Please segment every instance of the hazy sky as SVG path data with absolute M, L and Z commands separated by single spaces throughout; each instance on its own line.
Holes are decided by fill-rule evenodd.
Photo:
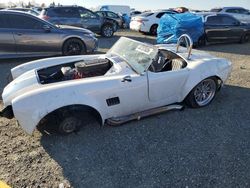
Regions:
M 84 6 L 88 8 L 93 7 L 100 5 L 110 4 L 115 5 L 115 4 L 120 5 L 128 5 L 132 8 L 135 8 L 139 10 L 152 9 L 150 10 L 157 9 L 163 9 L 172 7 L 185 6 L 189 8 L 196 9 L 210 9 L 214 7 L 229 6 L 240 6 L 245 8 L 250 9 L 250 0 L 204 0 L 151 0 L 72 0 L 54 0 L 55 4 L 59 3 L 65 5 L 72 5 L 72 4 Z M 52 0 L 34 0 L 39 4 L 43 2 L 47 4 L 49 4 L 54 1 Z M 7 0 L 0 0 L 0 3 L 5 3 L 9 1 Z M 18 0 L 9 0 L 11 2 L 16 2 L 20 0 Z M 30 1 L 29 0 L 23 0 L 21 1 L 28 2 Z

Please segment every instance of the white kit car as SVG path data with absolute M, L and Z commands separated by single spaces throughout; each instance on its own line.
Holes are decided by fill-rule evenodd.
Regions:
M 196 50 L 192 50 L 192 41 L 186 34 L 179 39 L 178 44 L 152 45 L 140 42 L 127 38 L 121 37 L 107 53 L 103 55 L 87 55 L 51 58 L 33 61 L 16 67 L 11 70 L 12 75 L 14 80 L 5 87 L 2 96 L 3 102 L 5 107 L 0 114 L 3 117 L 11 118 L 15 117 L 20 125 L 27 133 L 31 134 L 38 125 L 45 122 L 53 121 L 53 126 L 57 126 L 58 130 L 62 133 L 70 133 L 76 130 L 82 125 L 84 125 L 84 119 L 89 113 L 95 116 L 99 120 L 102 125 L 105 123 L 113 125 L 118 125 L 136 119 L 174 109 L 182 109 L 185 101 L 188 106 L 195 108 L 206 106 L 213 100 L 218 90 L 227 79 L 231 71 L 231 62 L 225 59 L 215 57 L 207 53 Z M 187 42 L 185 48 L 180 46 L 183 41 Z

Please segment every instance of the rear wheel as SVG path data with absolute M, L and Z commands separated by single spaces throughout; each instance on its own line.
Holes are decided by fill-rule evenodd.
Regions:
M 240 40 L 240 43 L 245 43 L 249 41 L 249 37 L 250 35 L 246 34 L 242 35 L 242 36 Z
M 63 48 L 63 55 L 69 56 L 70 55 L 78 55 L 85 54 L 86 52 L 85 46 L 81 40 L 79 39 L 69 39 L 64 43 Z
M 185 101 L 188 105 L 189 106 L 193 108 L 197 108 L 206 106 L 210 104 L 214 98 L 217 91 L 217 80 L 214 78 L 207 78 L 202 81 L 196 86 L 195 86 L 186 98 Z
M 159 25 L 155 24 L 151 26 L 150 30 L 150 34 L 156 36 L 157 34 L 157 30 L 158 26 Z
M 114 29 L 113 25 L 109 24 L 107 24 L 103 26 L 101 30 L 101 35 L 105 37 L 112 37 L 114 33 Z

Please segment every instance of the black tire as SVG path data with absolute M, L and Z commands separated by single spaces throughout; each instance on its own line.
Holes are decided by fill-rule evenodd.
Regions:
M 70 134 L 79 130 L 83 123 L 82 119 L 76 116 L 71 115 L 73 116 L 68 116 L 64 117 L 58 125 L 58 132 L 65 135 L 68 134 Z
M 103 37 L 107 37 L 108 38 L 112 37 L 114 33 L 114 29 L 113 25 L 109 24 L 106 24 L 102 26 L 101 30 L 101 34 Z
M 119 29 L 119 25 L 116 21 L 114 24 L 114 32 L 115 32 Z
M 155 24 L 151 26 L 150 30 L 150 34 L 154 36 L 158 35 L 157 34 L 157 30 L 158 26 L 159 25 Z
M 243 34 L 239 42 L 242 43 L 247 43 L 249 40 L 250 35 L 246 34 Z
M 201 47 L 206 46 L 207 43 L 206 38 L 205 36 L 201 36 L 198 40 L 197 45 L 197 47 Z
M 202 80 L 199 84 L 198 84 L 194 87 L 185 99 L 186 104 L 190 107 L 193 108 L 198 108 L 206 106 L 210 104 L 213 100 L 217 92 L 218 85 L 218 81 L 216 78 L 212 77 Z M 211 85 L 205 87 L 210 88 L 211 92 L 208 94 L 208 91 L 203 91 L 203 88 L 201 89 L 199 88 L 204 86 L 201 85 L 206 83 Z M 198 101 L 199 97 L 201 97 L 201 100 L 204 96 L 204 101 Z M 208 95 L 207 98 L 206 100 L 205 98 L 206 94 Z
M 63 55 L 68 56 L 73 55 L 77 55 L 86 54 L 86 49 L 84 44 L 80 39 L 72 38 L 73 39 L 69 39 L 64 43 L 62 51 Z

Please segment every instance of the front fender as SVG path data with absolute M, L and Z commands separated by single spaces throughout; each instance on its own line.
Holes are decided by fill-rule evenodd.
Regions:
M 21 126 L 27 133 L 32 134 L 32 133 L 42 118 L 48 114 L 58 109 L 66 106 L 75 105 L 85 105 L 94 108 L 100 115 L 102 119 L 102 124 L 105 119 L 105 111 L 100 103 L 95 99 L 89 95 L 85 94 L 86 95 L 70 90 L 71 91 L 65 90 L 67 91 L 58 90 L 58 91 L 35 93 L 27 93 L 16 98 L 12 102 L 12 106 L 14 115 L 18 121 Z

